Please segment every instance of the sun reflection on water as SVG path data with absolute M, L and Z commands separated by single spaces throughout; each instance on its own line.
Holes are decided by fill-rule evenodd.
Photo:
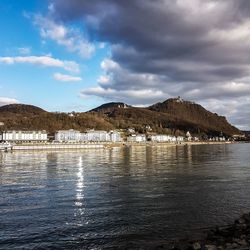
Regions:
M 75 215 L 75 216 L 82 215 L 85 213 L 84 200 L 84 190 L 85 186 L 84 181 L 84 172 L 83 161 L 82 156 L 79 156 L 77 164 L 78 171 L 77 172 L 77 178 L 76 189 L 76 193 L 75 206 L 76 206 L 78 211 L 77 212 Z

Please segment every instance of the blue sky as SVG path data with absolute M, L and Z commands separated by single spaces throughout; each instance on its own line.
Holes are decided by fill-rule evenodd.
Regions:
M 209 110 L 224 116 L 233 124 L 242 129 L 250 129 L 250 26 L 250 0 L 177 0 L 128 0 L 124 1 L 110 0 L 0 0 L 0 27 L 1 31 L 0 48 L 0 105 L 19 102 L 39 106 L 49 111 L 86 111 L 106 102 L 116 101 L 138 106 L 145 106 L 174 97 L 180 96 L 184 99 L 197 102 Z
M 56 36 L 53 40 L 49 35 L 41 36 L 41 26 L 36 23 L 36 19 L 41 18 L 41 22 L 46 21 L 49 3 L 46 1 L 33 1 L 19 0 L 17 1 L 1 0 L 0 5 L 0 9 L 1 13 L 0 22 L 1 37 L 0 42 L 0 55 L 2 59 L 0 63 L 0 105 L 2 97 L 2 104 L 7 104 L 10 102 L 18 102 L 36 105 L 50 111 L 84 111 L 103 103 L 102 99 L 94 96 L 89 97 L 80 95 L 81 89 L 86 88 L 95 84 L 102 73 L 101 62 L 110 55 L 109 47 L 105 44 L 93 42 L 94 51 L 89 55 L 80 55 L 77 49 L 72 51 L 63 44 L 59 44 Z M 47 57 L 62 61 L 68 61 L 76 63 L 79 68 L 78 72 L 66 69 L 62 66 L 49 66 L 45 63 L 41 65 L 42 60 L 46 60 Z M 64 27 L 77 30 L 83 27 L 76 22 Z M 69 35 L 69 39 L 78 36 L 77 39 L 84 39 L 84 34 L 82 30 L 77 34 Z M 19 57 L 19 62 L 9 63 L 5 63 L 4 59 L 12 57 L 12 59 Z M 42 27 L 46 30 L 49 27 Z M 31 62 L 26 61 L 31 60 Z

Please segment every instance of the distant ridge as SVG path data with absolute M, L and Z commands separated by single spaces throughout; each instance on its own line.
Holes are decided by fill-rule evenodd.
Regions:
M 12 104 L 0 107 L 0 122 L 5 123 L 0 129 L 21 129 L 25 130 L 34 129 L 39 130 L 44 129 L 53 134 L 56 130 L 65 129 L 76 129 L 82 131 L 89 129 L 101 129 L 105 130 L 134 128 L 136 132 L 143 133 L 149 132 L 147 129 L 150 128 L 150 132 L 154 133 L 168 133 L 178 135 L 183 135 L 189 130 L 193 135 L 210 136 L 225 135 L 230 136 L 236 134 L 242 134 L 238 129 L 230 124 L 224 116 L 220 116 L 207 110 L 200 105 L 189 101 L 185 101 L 179 97 L 169 99 L 163 102 L 160 102 L 145 108 L 139 108 L 131 106 L 121 102 L 112 102 L 104 104 L 87 112 L 75 112 L 71 114 L 65 113 L 48 112 L 36 106 L 20 104 Z

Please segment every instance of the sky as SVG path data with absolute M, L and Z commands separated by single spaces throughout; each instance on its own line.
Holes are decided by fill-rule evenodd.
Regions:
M 0 106 L 12 103 L 22 103 L 35 105 L 50 111 L 86 111 L 106 102 L 117 101 L 137 106 L 145 106 L 171 98 L 180 96 L 186 100 L 195 101 L 211 111 L 227 117 L 230 122 L 241 129 L 250 129 L 250 0 L 244 0 L 96 0 L 39 0 L 0 0 L 0 29 L 1 33 L 0 46 Z

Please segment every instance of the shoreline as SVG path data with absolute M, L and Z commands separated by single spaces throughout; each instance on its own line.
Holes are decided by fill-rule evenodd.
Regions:
M 233 249 L 238 250 L 250 250 L 250 213 L 245 213 L 229 225 L 225 226 L 217 226 L 211 229 L 203 230 L 202 231 L 203 236 L 195 240 L 189 239 L 177 240 L 171 250 L 229 250 Z M 165 249 L 164 247 L 161 249 Z
M 215 145 L 230 144 L 239 143 L 237 142 L 227 141 L 221 142 L 201 141 L 196 142 L 183 142 L 179 143 L 167 142 L 114 142 L 103 142 L 81 143 L 38 143 L 34 144 L 30 143 L 27 143 L 12 145 L 3 149 L 3 151 L 44 151 L 69 150 L 73 150 L 96 149 L 108 149 L 118 147 L 177 147 L 182 146 L 205 145 Z

